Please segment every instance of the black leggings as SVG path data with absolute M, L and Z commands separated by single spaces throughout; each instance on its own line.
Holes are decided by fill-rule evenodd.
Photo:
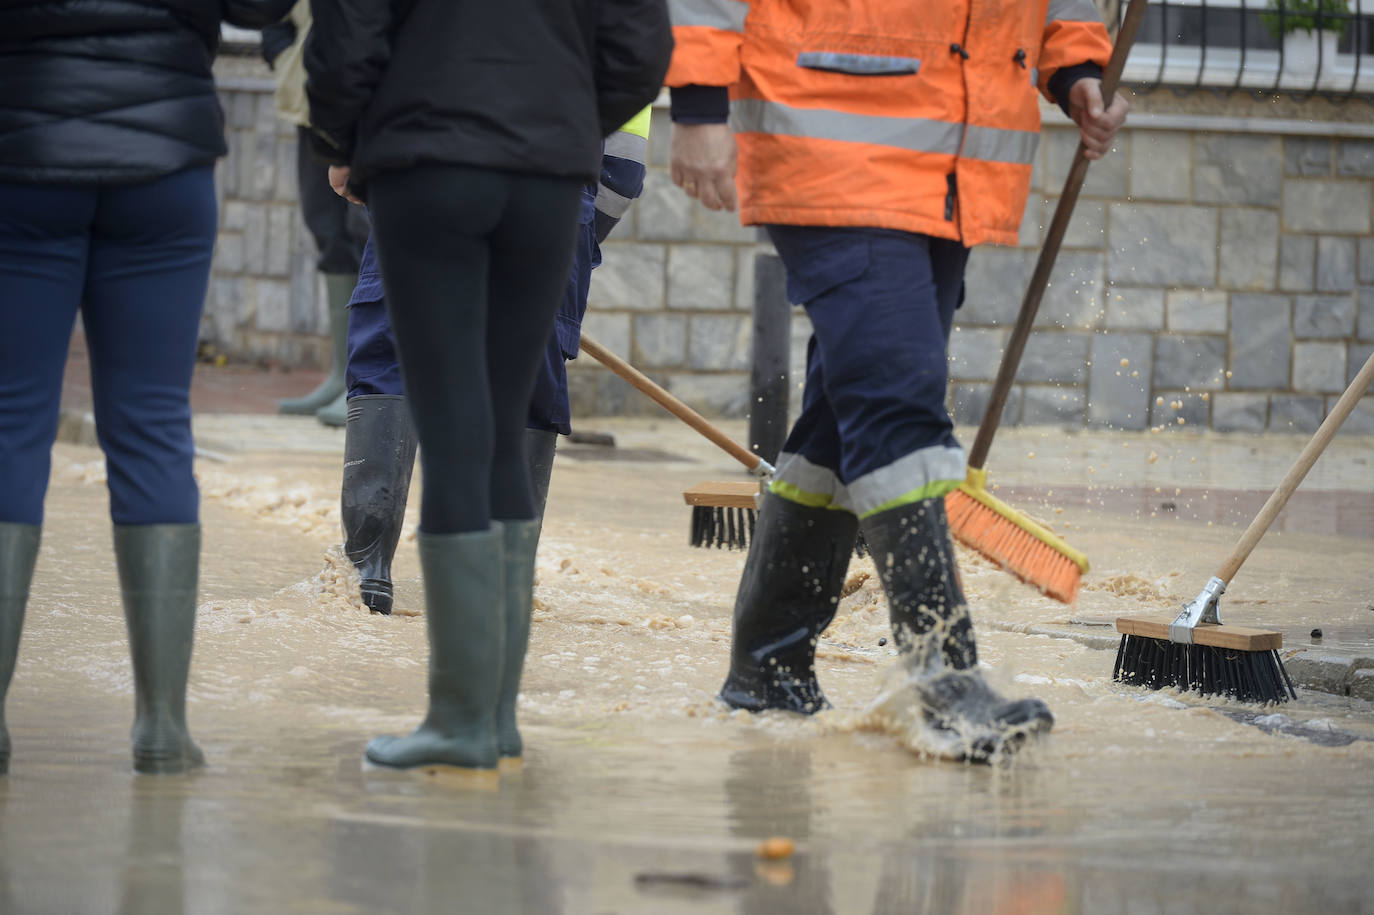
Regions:
M 369 202 L 404 385 L 418 435 L 422 473 L 421 531 L 438 534 L 486 530 L 492 519 L 533 519 L 534 511 L 523 446 L 525 422 L 539 364 L 570 269 L 583 181 L 575 179 L 456 166 L 424 166 L 377 175 L 369 183 Z

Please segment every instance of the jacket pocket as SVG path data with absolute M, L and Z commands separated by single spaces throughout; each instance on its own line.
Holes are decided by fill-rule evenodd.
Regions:
M 829 51 L 804 51 L 797 54 L 797 65 L 802 68 L 862 76 L 888 76 L 917 74 L 922 62 L 917 58 L 894 56 L 885 56 Z

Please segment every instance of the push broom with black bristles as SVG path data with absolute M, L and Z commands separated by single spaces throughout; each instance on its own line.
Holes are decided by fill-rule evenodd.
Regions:
M 946 497 L 946 509 L 952 536 L 1057 601 L 1072 603 L 1076 598 L 1082 576 L 1089 568 L 1087 557 L 1041 524 L 993 496 L 987 486 L 986 460 L 1046 287 L 1088 169 L 1085 147 L 1080 141 L 1002 360 L 986 410 L 969 456 L 965 480 Z M 1109 107 L 1146 6 L 1146 0 L 1131 0 L 1101 83 L 1104 105 Z
M 1264 703 L 1278 703 L 1297 697 L 1278 652 L 1282 645 L 1282 633 L 1221 624 L 1219 613 L 1220 596 L 1374 379 L 1374 353 L 1367 361 L 1310 440 L 1291 469 L 1240 538 L 1238 544 L 1203 589 L 1172 621 L 1134 618 L 1117 618 L 1116 627 L 1122 634 L 1112 677 L 1119 682 L 1156 689 L 1171 688 Z
M 690 407 L 584 333 L 579 348 L 740 462 L 756 478 L 758 482 L 717 482 L 700 484 L 684 493 L 685 501 L 692 506 L 691 545 L 699 547 L 746 548 L 753 535 L 758 494 L 775 473 L 772 465 L 737 442 Z

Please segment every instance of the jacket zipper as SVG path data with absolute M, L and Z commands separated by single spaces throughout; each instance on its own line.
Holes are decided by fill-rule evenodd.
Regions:
M 956 155 L 953 170 L 947 174 L 947 193 L 945 201 L 944 218 L 948 221 L 955 222 L 957 215 L 957 165 L 967 133 L 969 116 L 968 105 L 969 94 L 967 72 L 964 65 L 970 56 L 965 46 L 972 14 L 972 5 L 977 0 L 970 0 L 966 16 L 962 41 L 950 44 L 950 52 L 959 55 L 961 74 L 964 84 L 964 99 L 965 109 L 959 151 Z M 962 239 L 962 230 L 959 235 Z

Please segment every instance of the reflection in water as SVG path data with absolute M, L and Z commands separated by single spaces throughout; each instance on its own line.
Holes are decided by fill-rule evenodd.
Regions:
M 800 845 L 812 836 L 812 818 L 816 811 L 812 790 L 813 779 L 812 752 L 808 746 L 769 744 L 732 753 L 724 782 L 732 835 L 761 842 L 770 837 L 786 837 Z M 825 858 L 801 853 L 786 860 L 765 861 L 741 855 L 731 856 L 732 870 L 751 884 L 742 897 L 740 911 L 746 915 L 764 915 L 781 911 L 803 911 L 824 915 L 833 912 L 828 867 Z
M 363 911 L 522 913 L 557 915 L 562 911 L 561 888 L 549 843 L 537 835 L 506 829 L 484 829 L 482 825 L 524 823 L 536 827 L 548 821 L 543 794 L 530 788 L 523 773 L 507 774 L 502 782 L 428 781 L 420 775 L 388 773 L 379 775 L 364 774 L 362 787 L 373 803 L 391 812 L 377 817 L 338 816 L 329 825 L 330 893 L 333 898 Z
M 9 799 L 8 778 L 0 776 L 0 912 L 13 912 L 17 910 L 11 889 L 11 877 L 8 862 L 15 859 L 9 846 L 9 830 L 3 827 L 8 821 L 5 815 Z
M 120 915 L 144 915 L 151 912 L 160 915 L 179 915 L 184 911 L 185 887 L 183 868 L 182 822 L 185 799 L 184 785 L 189 779 L 140 777 L 134 779 L 131 789 L 126 851 L 122 874 L 119 908 Z

